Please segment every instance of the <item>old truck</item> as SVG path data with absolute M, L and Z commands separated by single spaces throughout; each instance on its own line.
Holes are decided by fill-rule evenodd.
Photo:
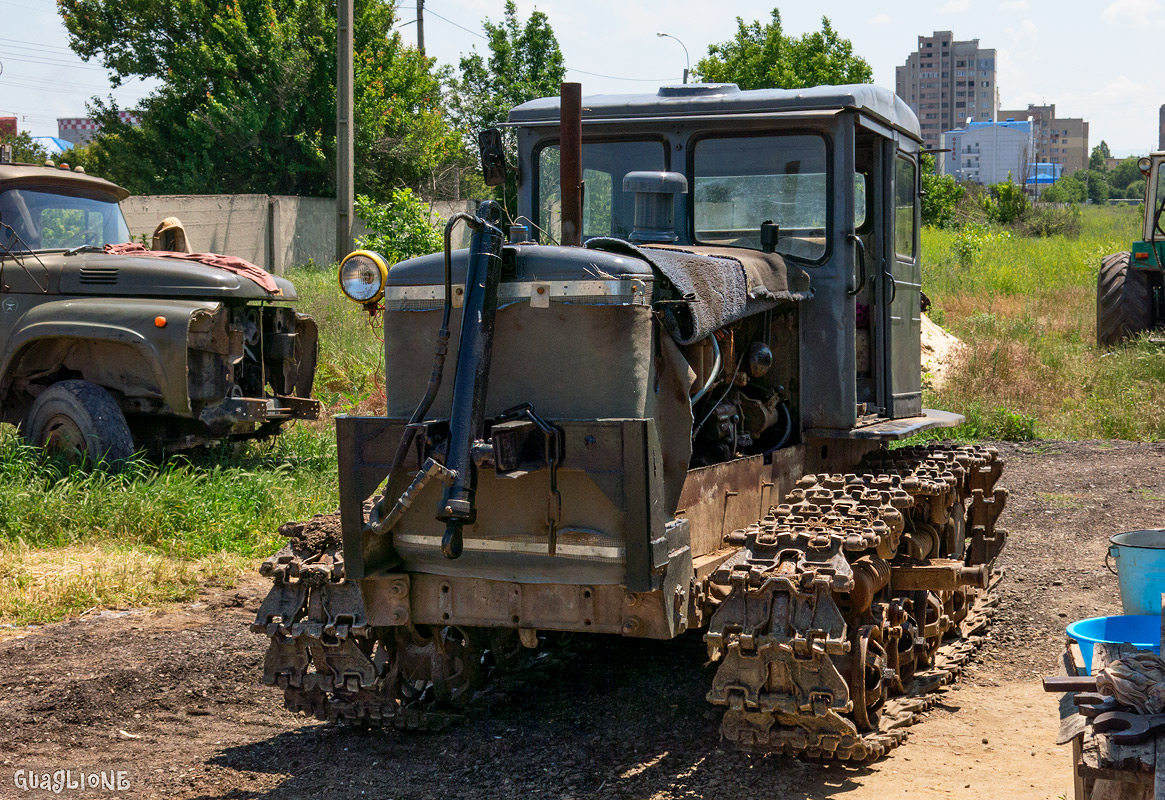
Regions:
M 385 416 L 338 418 L 341 514 L 286 525 L 287 546 L 261 567 L 274 583 L 252 627 L 270 638 L 263 680 L 283 689 L 288 707 L 320 718 L 407 728 L 438 728 L 475 700 L 489 676 L 556 630 L 665 640 L 699 629 L 718 668 L 707 699 L 723 711 L 721 735 L 746 750 L 857 760 L 875 759 L 899 743 L 923 701 L 916 696 L 953 678 L 975 647 L 992 610 L 992 565 L 1007 536 L 996 524 L 1007 494 L 995 486 L 1004 464 L 991 447 L 928 444 L 888 450 L 892 441 L 962 420 L 957 414 L 923 408 L 920 383 L 919 128 L 914 114 L 891 92 L 871 85 L 746 91 L 729 84 L 667 86 L 656 94 L 585 98 L 566 83 L 563 96 L 519 105 L 508 116 L 518 142 L 518 215 L 510 221 L 493 201 L 449 221 L 445 252 L 388 265 L 375 253 L 353 252 L 340 267 L 341 287 L 350 298 L 383 312 L 387 406 Z M 505 178 L 499 133 L 485 132 L 481 156 L 488 181 Z M 470 249 L 451 251 L 449 233 L 460 222 L 474 230 Z
M 27 441 L 72 459 L 117 462 L 141 448 L 156 455 L 209 442 L 275 435 L 289 420 L 317 418 L 320 404 L 310 398 L 317 354 L 316 322 L 295 310 L 296 293 L 292 283 L 235 260 L 206 254 L 161 253 L 128 243 L 131 236 L 118 203 L 129 194 L 116 184 L 63 166 L 16 164 L 0 162 L 0 420 L 20 426 Z

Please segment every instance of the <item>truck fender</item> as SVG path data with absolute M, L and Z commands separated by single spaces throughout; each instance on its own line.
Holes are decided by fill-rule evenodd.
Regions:
M 126 376 L 139 396 L 160 399 L 174 413 L 191 414 L 187 385 L 187 339 L 190 320 L 195 311 L 216 311 L 221 304 L 215 302 L 156 299 L 81 298 L 46 302 L 32 307 L 17 320 L 0 364 L 1 388 L 6 395 L 16 376 L 62 366 L 70 347 L 57 347 L 58 343 L 83 344 L 92 347 L 103 343 L 116 346 L 117 356 L 133 354 L 126 363 L 81 365 L 80 370 L 89 380 L 123 393 L 125 386 L 118 386 L 114 373 Z M 31 365 L 23 362 L 39 353 L 60 359 L 56 365 Z

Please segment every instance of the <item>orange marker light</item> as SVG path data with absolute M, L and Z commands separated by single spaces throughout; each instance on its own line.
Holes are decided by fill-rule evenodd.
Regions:
M 167 324 L 167 319 L 163 316 L 156 316 L 154 322 L 155 326 L 158 328 L 164 328 Z

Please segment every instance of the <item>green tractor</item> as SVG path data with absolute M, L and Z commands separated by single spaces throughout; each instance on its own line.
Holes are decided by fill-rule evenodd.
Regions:
M 1145 331 L 1165 326 L 1165 183 L 1160 179 L 1165 152 L 1158 152 L 1141 158 L 1137 164 L 1146 178 L 1146 190 L 1142 239 L 1133 243 L 1130 251 L 1112 254 L 1103 259 L 1098 280 L 1097 299 L 1097 341 L 1099 346 L 1110 346 Z

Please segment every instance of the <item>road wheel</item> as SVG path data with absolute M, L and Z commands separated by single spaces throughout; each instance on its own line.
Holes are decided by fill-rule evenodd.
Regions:
M 122 411 L 104 388 L 85 380 L 64 380 L 49 386 L 33 402 L 23 426 L 24 439 L 31 445 L 45 448 L 49 453 L 74 464 L 97 464 L 102 462 L 116 466 L 134 453 L 133 439 Z
M 1116 344 L 1152 327 L 1153 323 L 1152 290 L 1148 277 L 1144 271 L 1129 268 L 1130 253 L 1124 252 L 1110 255 L 1103 259 L 1098 281 L 1097 296 L 1097 316 L 1096 329 L 1098 346 L 1104 347 Z

